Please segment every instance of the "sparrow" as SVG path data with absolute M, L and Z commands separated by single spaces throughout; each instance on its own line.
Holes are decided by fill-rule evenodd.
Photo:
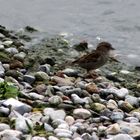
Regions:
M 110 43 L 106 42 L 102 42 L 98 44 L 96 48 L 96 50 L 92 51 L 92 52 L 81 57 L 71 63 L 73 65 L 77 64 L 81 67 L 87 70 L 88 73 L 89 71 L 97 69 L 104 65 L 108 60 L 110 56 L 110 52 L 113 50 L 115 50 Z

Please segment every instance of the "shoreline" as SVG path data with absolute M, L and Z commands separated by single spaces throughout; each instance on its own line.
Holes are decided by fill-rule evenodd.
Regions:
M 0 113 L 0 136 L 6 138 L 8 140 L 12 139 L 45 140 L 88 140 L 92 139 L 99 140 L 117 140 L 122 139 L 126 140 L 130 139 L 131 140 L 140 138 L 139 125 L 140 127 L 140 73 L 132 67 L 130 67 L 120 62 L 115 62 L 111 60 L 104 66 L 100 68 L 97 72 L 99 75 L 96 79 L 83 77 L 84 71 L 78 67 L 62 67 L 62 64 L 74 59 L 84 52 L 89 52 L 88 48 L 83 47 L 78 44 L 72 45 L 68 39 L 59 35 L 49 37 L 49 35 L 43 38 L 39 36 L 37 30 L 28 26 L 19 32 L 7 30 L 4 26 L 0 26 L 0 87 L 1 97 L 0 104 L 1 102 Z

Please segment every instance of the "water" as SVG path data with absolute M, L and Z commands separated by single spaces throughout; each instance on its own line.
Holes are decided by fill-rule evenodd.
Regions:
M 16 29 L 21 28 L 27 25 L 33 26 L 43 31 L 51 32 L 55 33 L 64 32 L 72 33 L 76 37 L 82 40 L 86 40 L 91 43 L 95 44 L 95 38 L 99 37 L 112 43 L 113 45 L 118 51 L 121 55 L 122 61 L 135 65 L 140 65 L 140 61 L 139 57 L 140 53 L 140 1 L 138 0 L 0 0 L 1 5 L 0 6 L 0 24 L 4 25 L 10 29 Z

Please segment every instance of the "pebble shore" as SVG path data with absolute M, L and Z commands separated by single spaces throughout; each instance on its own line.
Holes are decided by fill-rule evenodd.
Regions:
M 39 32 L 35 29 L 28 26 L 26 28 L 19 31 L 11 31 L 0 25 L 0 139 L 3 140 L 139 140 L 140 138 L 140 73 L 133 68 L 119 62 L 115 62 L 111 60 L 104 66 L 96 71 L 99 75 L 95 78 L 84 76 L 84 71 L 78 67 L 60 66 L 68 61 L 72 60 L 81 55 L 82 51 L 87 51 L 89 48 L 78 44 L 71 46 L 70 42 L 66 39 L 65 35 L 60 35 L 42 39 L 35 44 L 36 38 L 33 36 Z

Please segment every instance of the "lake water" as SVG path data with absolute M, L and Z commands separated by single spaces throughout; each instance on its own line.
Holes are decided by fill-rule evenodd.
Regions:
M 113 45 L 118 51 L 122 58 L 122 61 L 135 65 L 140 65 L 140 57 L 139 59 L 140 53 L 140 0 L 0 0 L 1 5 L 0 6 L 0 24 L 5 26 L 11 29 L 18 29 L 28 25 L 35 27 L 43 31 L 57 33 L 62 32 L 66 32 L 71 33 L 80 40 L 86 40 L 91 43 L 95 44 L 95 40 L 99 37 L 112 43 Z

